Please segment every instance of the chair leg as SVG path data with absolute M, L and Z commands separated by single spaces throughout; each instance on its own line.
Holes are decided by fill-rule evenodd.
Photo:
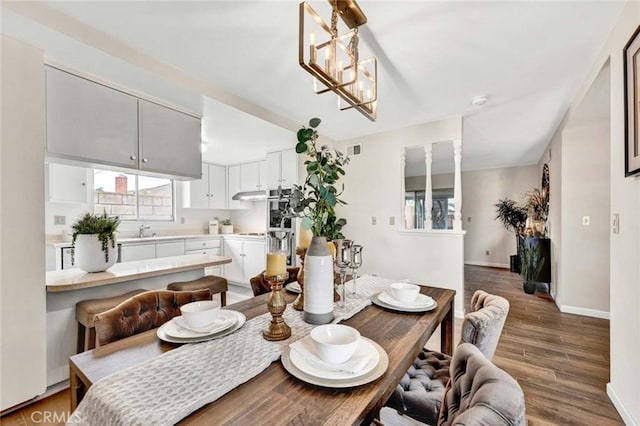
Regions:
M 96 338 L 97 340 L 96 334 L 95 327 L 90 327 L 88 330 L 88 337 L 86 343 L 86 349 L 84 350 L 90 350 L 95 348 L 96 346 Z
M 85 351 L 85 343 L 86 327 L 82 324 L 78 322 L 77 344 L 77 348 L 76 353 L 80 353 Z
M 221 292 L 220 295 L 221 305 L 222 307 L 226 306 L 226 292 Z

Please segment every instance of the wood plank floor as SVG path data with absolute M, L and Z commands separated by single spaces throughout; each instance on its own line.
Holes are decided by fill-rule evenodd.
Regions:
M 616 425 L 624 424 L 606 394 L 606 384 L 609 380 L 609 321 L 576 315 L 560 313 L 554 302 L 544 292 L 531 295 L 523 293 L 521 276 L 507 270 L 466 265 L 465 270 L 465 297 L 467 307 L 474 290 L 481 289 L 504 297 L 511 303 L 510 311 L 493 362 L 516 378 L 524 391 L 529 425 Z
M 471 295 L 478 289 L 503 296 L 510 301 L 511 307 L 493 362 L 516 378 L 522 387 L 525 395 L 529 425 L 622 425 L 622 421 L 606 395 L 605 387 L 609 379 L 609 321 L 560 313 L 553 301 L 545 294 L 527 295 L 522 290 L 522 283 L 519 276 L 506 270 L 465 265 L 465 303 L 468 307 Z M 1 418 L 1 426 L 63 424 L 68 415 L 69 399 L 68 391 L 63 391 L 50 397 Z M 458 336 L 460 322 L 456 320 L 456 331 Z

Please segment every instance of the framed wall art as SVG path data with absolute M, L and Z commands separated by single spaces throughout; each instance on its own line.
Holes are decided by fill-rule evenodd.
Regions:
M 640 27 L 638 27 L 624 48 L 623 52 L 624 62 L 625 124 L 625 176 L 631 176 L 640 173 L 640 97 Z

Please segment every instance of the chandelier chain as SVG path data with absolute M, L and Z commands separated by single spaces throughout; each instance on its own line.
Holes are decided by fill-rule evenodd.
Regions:
M 357 26 L 354 30 L 354 34 L 350 40 L 349 44 L 348 44 L 347 48 L 353 56 L 356 65 L 359 61 L 358 47 L 359 39 L 358 33 L 358 29 Z

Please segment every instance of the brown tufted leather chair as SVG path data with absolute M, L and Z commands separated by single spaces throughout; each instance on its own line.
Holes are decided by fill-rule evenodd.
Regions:
M 517 426 L 526 425 L 524 393 L 516 380 L 507 373 L 494 365 L 482 353 L 479 348 L 469 343 L 461 343 L 457 348 L 451 362 L 450 371 L 451 380 L 447 386 L 437 424 L 442 426 L 459 425 L 470 425 Z
M 422 350 L 396 388 L 386 405 L 409 417 L 428 424 L 436 424 L 437 419 L 445 389 L 450 377 L 450 369 L 451 357 L 436 351 Z M 478 290 L 474 294 L 471 301 L 470 312 L 466 314 L 462 325 L 461 340 L 459 344 L 470 343 L 476 346 L 487 359 L 491 360 L 496 349 L 509 309 L 509 304 L 507 299 Z
M 129 298 L 115 307 L 95 316 L 95 327 L 98 344 L 103 345 L 158 327 L 175 317 L 181 315 L 180 309 L 182 305 L 196 301 L 211 300 L 211 294 L 209 288 L 195 291 L 174 291 L 164 290 L 148 291 Z
M 257 296 L 271 291 L 270 285 L 264 278 L 264 270 L 263 272 L 250 279 L 251 286 L 254 296 Z M 289 276 L 285 281 L 283 285 L 285 285 L 291 282 L 297 281 L 297 277 L 299 269 L 299 267 L 291 267 L 287 269 Z

